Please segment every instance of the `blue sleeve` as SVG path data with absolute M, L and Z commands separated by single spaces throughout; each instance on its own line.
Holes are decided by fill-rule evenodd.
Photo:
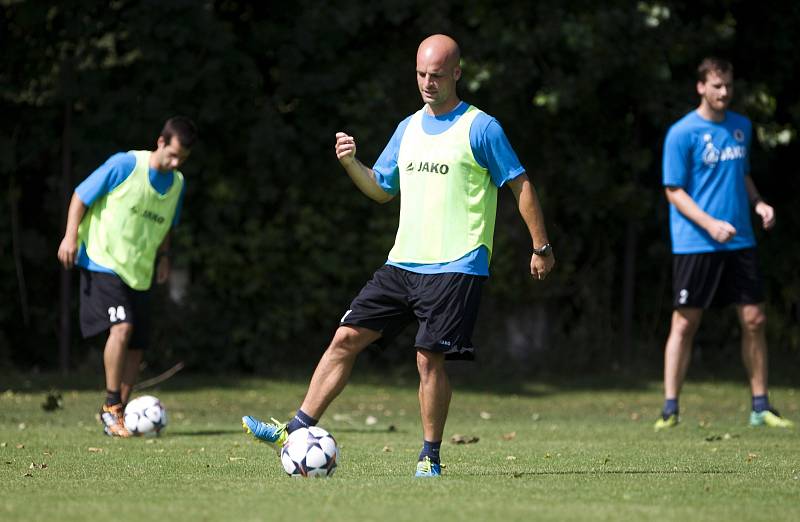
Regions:
M 690 171 L 690 143 L 691 135 L 687 132 L 681 132 L 673 126 L 669 130 L 665 139 L 663 150 L 662 178 L 663 186 L 668 187 L 673 187 L 686 188 L 688 184 L 688 179 Z
M 410 120 L 411 116 L 409 116 L 398 125 L 390 140 L 373 166 L 377 181 L 380 187 L 386 192 L 394 196 L 399 192 L 399 169 L 397 163 L 400 144 L 406 128 Z
M 493 182 L 499 188 L 525 171 L 498 121 L 485 113 L 481 113 L 475 119 L 470 130 L 470 141 L 474 157 L 481 166 L 488 169 Z
M 184 180 L 176 207 L 174 216 L 172 222 L 173 227 L 179 224 L 181 212 L 185 194 L 186 188 L 186 184 L 185 180 Z
M 128 153 L 117 153 L 112 156 L 102 165 L 98 168 L 76 187 L 75 192 L 81 200 L 86 206 L 90 206 L 99 198 L 110 192 L 124 181 L 133 172 L 136 162 L 135 155 Z

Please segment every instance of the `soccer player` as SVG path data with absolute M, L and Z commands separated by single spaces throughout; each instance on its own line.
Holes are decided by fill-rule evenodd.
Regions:
M 729 62 L 711 57 L 700 62 L 696 86 L 700 99 L 699 107 L 676 122 L 667 132 L 663 154 L 663 183 L 670 206 L 670 224 L 673 255 L 673 309 L 670 332 L 665 346 L 664 379 L 665 401 L 661 416 L 655 423 L 656 430 L 677 426 L 679 419 L 679 395 L 689 364 L 693 338 L 705 310 L 711 306 L 734 304 L 741 327 L 741 350 L 752 394 L 751 426 L 791 427 L 794 423 L 782 417 L 771 406 L 768 399 L 764 296 L 756 255 L 756 245 L 751 224 L 751 206 L 766 231 L 775 225 L 774 209 L 761 198 L 751 177 L 749 160 L 752 129 L 750 119 L 727 109 L 733 97 L 733 67 Z
M 265 423 L 247 415 L 242 420 L 246 431 L 279 449 L 291 431 L 316 424 L 331 402 L 345 386 L 358 353 L 372 343 L 386 344 L 411 322 L 418 325 L 414 346 L 420 381 L 418 392 L 423 430 L 423 444 L 414 475 L 424 478 L 441 475 L 439 452 L 451 397 L 451 388 L 445 368 L 445 359 L 474 359 L 474 349 L 471 337 L 478 310 L 482 285 L 488 274 L 492 250 L 498 188 L 507 184 L 515 196 L 520 213 L 531 235 L 530 275 L 543 281 L 555 263 L 536 192 L 496 119 L 460 100 L 455 87 L 461 76 L 459 46 L 450 36 L 432 35 L 419 45 L 416 61 L 416 77 L 424 107 L 401 122 L 372 170 L 356 159 L 356 139 L 342 131 L 336 134 L 335 152 L 343 168 L 361 192 L 381 204 L 402 193 L 399 225 L 394 245 L 385 264 L 376 271 L 341 318 L 340 325 L 317 366 L 300 409 L 288 423 Z
M 130 437 L 123 423 L 124 408 L 138 375 L 140 363 L 148 342 L 150 288 L 154 277 L 159 284 L 167 280 L 170 267 L 170 230 L 178 221 L 184 193 L 184 177 L 177 169 L 188 157 L 196 136 L 196 127 L 190 119 L 178 116 L 167 120 L 157 140 L 155 151 L 131 151 L 114 155 L 76 187 L 69 206 L 65 234 L 58 250 L 58 259 L 67 270 L 76 265 L 80 268 L 80 326 L 84 338 L 108 331 L 103 357 L 106 383 L 106 399 L 100 410 L 104 431 L 109 436 Z

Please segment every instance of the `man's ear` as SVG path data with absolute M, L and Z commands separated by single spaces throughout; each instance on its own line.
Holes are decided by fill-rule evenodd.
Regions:
M 462 72 L 460 67 L 455 67 L 454 70 L 454 78 L 457 82 L 461 77 Z
M 705 90 L 705 83 L 700 81 L 698 81 L 696 85 L 696 89 L 698 94 L 702 96 L 704 94 Z
M 157 148 L 163 148 L 165 145 L 166 147 L 166 141 L 164 137 L 163 136 L 159 136 L 157 140 Z

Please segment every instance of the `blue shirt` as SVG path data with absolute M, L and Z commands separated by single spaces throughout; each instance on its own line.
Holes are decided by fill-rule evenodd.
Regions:
M 135 167 L 136 159 L 132 153 L 124 153 L 120 152 L 111 157 L 76 187 L 75 192 L 83 203 L 88 207 L 103 196 L 111 192 L 131 175 Z M 174 178 L 173 170 L 162 172 L 149 167 L 149 176 L 150 182 L 154 189 L 163 195 L 171 188 Z M 112 270 L 94 262 L 87 256 L 85 245 L 81 243 L 76 261 L 77 266 L 93 271 L 115 274 Z M 178 224 L 185 190 L 185 182 L 180 193 L 172 223 L 173 227 Z
M 728 110 L 723 121 L 715 122 L 704 119 L 694 110 L 682 118 L 671 127 L 666 136 L 663 153 L 663 186 L 683 188 L 702 210 L 715 218 L 729 222 L 736 230 L 734 237 L 726 243 L 718 243 L 702 228 L 679 212 L 674 205 L 670 205 L 670 226 L 673 254 L 686 254 L 733 250 L 753 247 L 755 243 L 745 178 L 749 173 L 749 158 L 752 130 L 750 119 Z
M 495 118 L 481 112 L 475 118 L 470 128 L 470 142 L 473 155 L 480 166 L 487 169 L 495 186 L 499 187 L 525 172 L 510 144 L 502 128 Z M 426 264 L 386 262 L 388 264 L 414 272 L 428 274 L 448 272 L 455 272 L 485 276 L 489 275 L 489 261 L 488 248 L 481 246 L 459 259 L 444 263 Z M 390 140 L 373 167 L 376 176 L 376 180 L 383 190 L 394 196 L 400 191 L 400 173 L 397 163 L 400 145 L 406 128 L 411 118 L 409 116 L 399 124 Z M 423 111 L 422 126 L 424 132 L 431 135 L 441 134 L 449 129 L 468 109 L 469 105 L 463 101 L 448 114 L 435 116 Z

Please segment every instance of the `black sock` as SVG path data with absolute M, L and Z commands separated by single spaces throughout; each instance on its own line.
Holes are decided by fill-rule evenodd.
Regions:
M 106 405 L 111 406 L 121 403 L 121 391 L 119 390 L 116 391 L 106 390 Z
M 300 409 L 298 409 L 296 415 L 289 422 L 287 426 L 287 432 L 291 433 L 300 428 L 307 427 L 315 426 L 318 422 L 318 420 L 311 417 L 304 412 Z

